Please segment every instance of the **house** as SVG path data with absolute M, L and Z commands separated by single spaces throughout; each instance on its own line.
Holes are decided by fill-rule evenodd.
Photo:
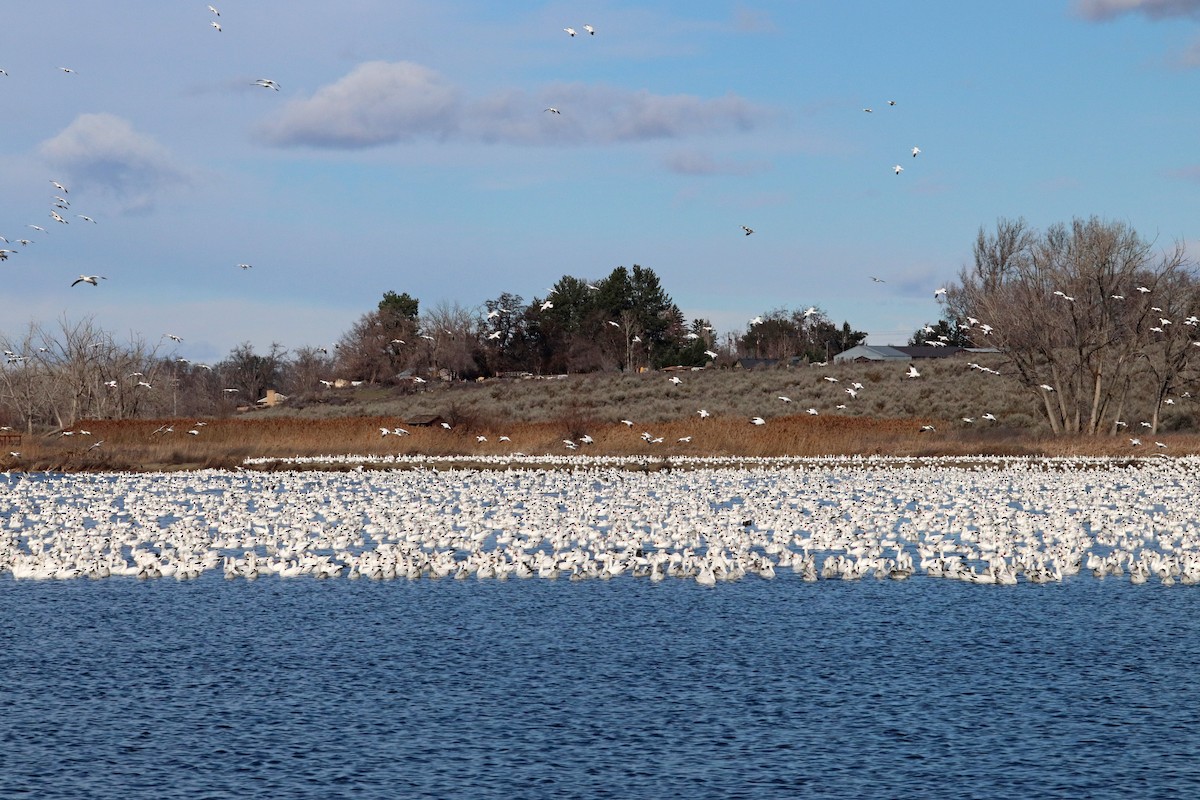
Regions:
M 907 361 L 917 359 L 936 359 L 952 357 L 964 353 L 983 354 L 1000 352 L 994 348 L 966 348 L 954 346 L 902 346 L 860 345 L 833 356 L 835 363 L 861 363 L 883 361 Z
M 257 407 L 273 407 L 287 400 L 287 396 L 280 393 L 273 389 L 267 389 L 265 396 L 256 401 Z

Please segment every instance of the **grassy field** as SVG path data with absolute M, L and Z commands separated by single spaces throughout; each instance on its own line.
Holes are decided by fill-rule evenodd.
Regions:
M 221 419 L 83 421 L 66 437 L 59 432 L 23 438 L 16 455 L 0 452 L 0 469 L 159 469 L 238 466 L 248 457 L 411 454 L 446 455 L 564 454 L 752 457 L 836 455 L 1178 455 L 1200 453 L 1200 435 L 1192 431 L 1196 408 L 1186 399 L 1169 408 L 1159 433 L 1150 437 L 1140 425 L 1139 409 L 1131 409 L 1127 436 L 1084 438 L 1053 438 L 1039 421 L 1038 398 L 1005 377 L 970 368 L 968 359 L 920 362 L 921 378 L 903 378 L 906 365 L 842 365 L 781 370 L 584 375 L 559 379 L 499 380 L 486 382 L 330 390 L 292 399 L 287 406 Z M 408 421 L 419 415 L 437 415 L 451 426 L 416 427 Z M 408 430 L 408 435 L 381 435 L 380 428 Z M 856 398 L 844 391 L 861 382 Z M 1141 446 L 1130 445 L 1129 436 L 1142 439 Z M 563 440 L 579 444 L 573 452 Z M 765 424 L 750 424 L 757 415 Z

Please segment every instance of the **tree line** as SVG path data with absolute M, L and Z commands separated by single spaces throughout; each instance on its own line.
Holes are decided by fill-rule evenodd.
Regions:
M 60 322 L 53 330 L 33 322 L 17 336 L 0 335 L 0 423 L 24 428 L 69 427 L 79 419 L 219 415 L 257 401 L 269 387 L 294 396 L 319 392 L 339 381 L 385 384 L 416 391 L 422 381 L 471 379 L 516 373 L 549 374 L 731 364 L 737 358 L 763 358 L 820 363 L 866 339 L 846 322 L 838 326 L 815 306 L 804 310 L 774 309 L 752 320 L 744 332 L 719 335 L 707 319 L 686 319 L 652 270 L 636 265 L 593 280 L 564 275 L 543 297 L 525 298 L 506 292 L 474 309 L 447 302 L 422 312 L 418 298 L 390 290 L 329 349 L 309 346 L 290 351 L 277 343 L 261 354 L 245 342 L 216 365 L 198 364 L 170 353 L 168 340 L 118 339 L 89 320 Z M 1126 224 L 1092 218 L 1035 230 L 1023 220 L 999 219 L 993 232 L 981 227 L 973 246 L 973 260 L 937 295 L 943 301 L 943 318 L 916 331 L 909 343 L 994 348 L 1002 354 L 1006 371 L 1037 398 L 1054 433 L 1084 435 L 1120 435 L 1135 412 L 1156 432 L 1163 407 L 1189 400 L 1200 371 L 1200 277 L 1181 244 L 1161 250 Z
M 422 312 L 418 298 L 388 290 L 376 306 L 351 325 L 332 348 L 306 346 L 290 351 L 276 342 L 263 354 L 244 342 L 216 364 L 195 363 L 172 352 L 175 343 L 166 336 L 153 341 L 136 334 L 122 341 L 89 318 L 79 321 L 60 320 L 55 328 L 32 322 L 16 336 L 0 332 L 5 361 L 0 366 L 0 420 L 31 432 L 38 428 L 66 429 L 82 418 L 131 418 L 223 415 L 259 401 L 268 388 L 299 396 L 324 391 L 339 382 L 385 384 L 412 389 L 429 380 L 465 380 L 517 373 L 548 374 L 655 369 L 667 366 L 727 365 L 742 357 L 822 361 L 866 339 L 846 322 L 838 326 L 816 307 L 799 313 L 782 308 L 765 313 L 742 334 L 719 335 L 708 319 L 686 319 L 653 270 L 635 264 L 594 280 L 564 275 L 544 296 L 526 300 L 508 291 L 474 309 L 447 302 Z

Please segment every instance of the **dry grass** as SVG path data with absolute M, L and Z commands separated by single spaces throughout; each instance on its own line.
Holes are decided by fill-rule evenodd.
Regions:
M 401 454 L 446 455 L 568 454 L 563 439 L 579 440 L 579 420 L 568 419 L 456 428 L 411 428 L 411 436 L 380 435 L 379 427 L 398 427 L 403 421 L 393 417 L 352 417 L 320 420 L 261 416 L 247 419 L 213 420 L 198 429 L 176 420 L 173 434 L 152 434 L 164 421 L 90 421 L 84 424 L 91 436 L 24 438 L 19 459 L 0 457 L 0 468 L 75 471 L 212 468 L 234 468 L 248 457 L 320 456 L 334 454 L 375 455 Z M 630 427 L 618 422 L 595 422 L 584 431 L 596 441 L 574 452 L 596 455 L 703 456 L 750 457 L 857 455 L 933 456 L 938 455 L 1024 455 L 1127 456 L 1160 453 L 1175 455 L 1200 453 L 1200 434 L 1156 436 L 1169 447 L 1159 450 L 1149 438 L 1141 448 L 1131 448 L 1126 438 L 1075 439 L 1050 437 L 1004 428 L 963 430 L 933 418 L 881 419 L 796 414 L 773 418 L 764 426 L 753 426 L 743 417 L 719 416 L 701 420 L 698 416 Z M 663 440 L 657 444 L 644 440 L 643 431 Z M 921 433 L 924 423 L 937 426 L 937 432 Z M 501 434 L 511 437 L 511 442 L 498 441 Z
M 904 379 L 905 364 L 844 365 L 754 372 L 728 371 L 681 372 L 679 385 L 669 382 L 670 373 L 582 375 L 562 379 L 497 381 L 435 385 L 421 391 L 369 388 L 301 398 L 299 404 L 229 419 L 189 420 L 86 421 L 78 425 L 92 435 L 24 437 L 18 459 L 0 452 L 0 468 L 87 470 L 235 467 L 249 457 L 410 454 L 495 456 L 521 452 L 532 455 L 569 453 L 562 440 L 595 439 L 575 452 L 597 455 L 717 456 L 740 457 L 843 455 L 1178 455 L 1200 453 L 1200 435 L 1194 434 L 1195 407 L 1188 401 L 1171 407 L 1157 436 L 1140 435 L 1138 408 L 1131 409 L 1129 436 L 1140 436 L 1146 444 L 1134 449 L 1127 437 L 1055 438 L 1041 424 L 1037 398 L 1008 378 L 970 369 L 965 359 L 920 363 L 922 378 Z M 438 414 L 452 424 L 452 429 L 417 427 L 404 422 L 419 414 Z M 410 436 L 380 435 L 380 427 L 409 429 Z M 844 392 L 856 380 L 864 385 L 856 399 Z M 985 411 L 997 415 L 999 423 L 981 420 Z M 768 420 L 762 427 L 749 424 L 754 415 Z M 175 429 L 170 434 L 153 432 L 167 423 Z M 937 427 L 934 433 L 919 432 L 927 423 Z M 703 407 L 713 415 L 703 420 L 697 412 Z M 643 432 L 663 441 L 648 443 Z

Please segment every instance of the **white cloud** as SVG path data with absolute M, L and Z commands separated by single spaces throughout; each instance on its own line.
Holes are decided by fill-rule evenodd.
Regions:
M 187 171 L 180 166 L 168 149 L 146 134 L 138 133 L 128 121 L 108 113 L 91 113 L 80 115 L 60 133 L 40 144 L 39 153 L 57 172 L 61 180 L 77 185 L 87 185 L 110 194 L 125 212 L 142 212 L 151 209 L 157 194 L 191 181 Z
M 1152 18 L 1160 18 L 1182 16 L 1200 16 L 1200 0 L 1076 0 L 1076 11 L 1085 18 L 1097 20 L 1107 19 L 1129 13 L 1140 13 Z
M 260 129 L 267 141 L 277 145 L 306 145 L 329 148 L 362 148 L 410 140 L 421 134 L 444 139 L 456 130 L 460 113 L 459 91 L 433 70 L 410 62 L 393 63 L 377 61 L 362 64 L 340 80 L 319 90 L 309 99 L 291 101 L 279 117 L 264 124 Z
M 466 102 L 460 90 L 433 70 L 408 62 L 373 62 L 361 65 L 344 78 L 317 91 L 310 99 L 293 101 L 277 117 L 261 124 L 260 131 L 267 142 L 280 146 L 303 145 L 326 148 L 349 149 L 392 144 L 422 137 L 516 144 L 596 144 L 678 138 L 705 133 L 752 129 L 767 111 L 732 93 L 714 99 L 687 95 L 663 95 L 580 83 L 545 86 L 534 94 L 521 90 L 509 90 Z M 550 106 L 560 109 L 559 115 L 544 111 Z

